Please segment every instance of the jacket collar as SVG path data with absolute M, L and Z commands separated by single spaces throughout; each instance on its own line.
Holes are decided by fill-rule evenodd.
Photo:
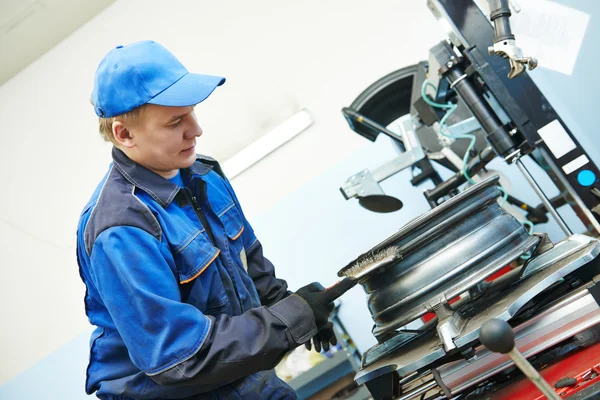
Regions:
M 113 147 L 112 156 L 116 169 L 122 174 L 125 179 L 148 194 L 165 209 L 173 200 L 181 188 L 174 183 L 137 163 L 128 158 L 123 151 Z M 197 159 L 192 166 L 187 169 L 187 175 L 191 177 L 205 175 L 212 170 L 212 166 L 200 162 Z

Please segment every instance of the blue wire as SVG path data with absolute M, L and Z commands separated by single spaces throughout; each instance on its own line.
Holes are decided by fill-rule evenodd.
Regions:
M 501 203 L 500 202 L 500 207 L 503 207 L 506 202 L 508 198 L 508 193 L 501 185 L 497 186 L 499 190 L 503 193 L 503 199 Z M 533 227 L 532 228 L 533 230 Z
M 434 107 L 447 110 L 440 122 L 439 131 L 444 136 L 455 140 L 458 139 L 469 139 L 470 142 L 463 158 L 462 174 L 470 184 L 475 184 L 475 183 L 468 174 L 467 168 L 470 154 L 476 143 L 476 136 L 471 134 L 455 135 L 445 132 L 446 128 L 446 123 L 448 119 L 456 109 L 458 107 L 451 103 L 443 104 L 432 101 L 426 94 L 426 89 L 429 85 L 434 91 L 438 91 L 436 87 L 425 78 L 421 88 L 421 94 L 426 103 Z M 503 207 L 508 198 L 508 193 L 502 186 L 498 186 L 498 188 L 503 194 L 503 199 L 499 206 Z M 531 228 L 530 233 L 533 233 L 533 224 L 529 221 L 524 221 L 529 223 Z
M 424 100 L 430 105 L 434 107 L 448 110 L 445 114 L 440 122 L 440 133 L 444 136 L 455 140 L 458 139 L 469 139 L 470 141 L 464 156 L 463 161 L 462 173 L 470 184 L 474 184 L 475 183 L 467 173 L 467 168 L 471 150 L 474 148 L 476 142 L 476 138 L 473 134 L 454 135 L 446 132 L 446 123 L 448 119 L 456 109 L 458 107 L 452 103 L 444 104 L 435 102 L 429 99 L 426 94 L 426 88 L 429 86 L 436 90 L 435 86 L 426 80 L 422 83 L 421 94 Z
M 530 235 L 533 234 L 534 230 L 534 224 L 530 221 L 526 220 L 518 221 L 524 226 L 528 226 L 529 228 L 528 232 Z M 524 254 L 520 256 L 521 259 L 526 260 L 530 259 L 532 255 L 533 251 L 530 250 L 527 254 Z
M 451 103 L 445 104 L 438 103 L 433 101 L 427 97 L 426 92 L 426 87 L 429 86 L 434 90 L 437 91 L 437 89 L 433 84 L 426 80 L 425 79 L 422 85 L 421 92 L 421 93 L 424 100 L 430 105 L 437 108 L 447 109 L 456 107 L 455 105 Z
M 530 234 L 534 232 L 534 224 L 530 221 L 527 220 L 523 221 L 519 221 L 522 225 L 526 225 L 530 228 L 529 231 Z

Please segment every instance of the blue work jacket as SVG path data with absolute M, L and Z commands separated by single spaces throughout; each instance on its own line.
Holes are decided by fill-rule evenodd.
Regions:
M 262 254 L 262 247 L 244 216 L 231 186 L 214 160 L 200 156 L 190 168 L 181 170 L 184 188 L 130 160 L 122 151 L 113 148 L 113 163 L 83 211 L 78 228 L 77 252 L 80 274 L 86 286 L 85 307 L 90 322 L 97 327 L 91 336 L 89 365 L 87 370 L 86 391 L 104 399 L 280 399 L 295 398 L 294 392 L 273 373 L 272 369 L 288 351 L 309 340 L 317 332 L 311 309 L 303 299 L 288 292 L 286 282 L 276 278 L 273 266 Z

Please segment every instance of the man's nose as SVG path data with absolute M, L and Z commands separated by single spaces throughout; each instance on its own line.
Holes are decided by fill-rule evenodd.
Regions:
M 199 137 L 202 135 L 203 131 L 199 124 L 194 120 L 190 126 L 190 128 L 186 130 L 185 135 L 188 139 L 195 137 Z

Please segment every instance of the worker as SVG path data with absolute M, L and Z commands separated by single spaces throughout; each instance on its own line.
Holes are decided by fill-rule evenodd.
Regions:
M 102 399 L 295 399 L 295 392 L 276 376 L 273 369 L 288 351 L 312 341 L 319 350 L 336 343 L 329 317 L 333 307 L 322 286 L 314 282 L 291 294 L 285 281 L 278 278 L 245 216 L 230 183 L 215 159 L 195 154 L 196 140 L 203 134 L 193 110 L 226 80 L 220 77 L 190 73 L 173 54 L 156 42 L 142 41 L 126 46 L 118 46 L 107 53 L 96 71 L 91 101 L 98 116 L 101 136 L 113 144 L 111 165 L 82 212 L 77 233 L 77 252 L 80 275 L 86 286 L 85 309 L 90 322 L 97 327 L 92 333 L 85 391 Z

